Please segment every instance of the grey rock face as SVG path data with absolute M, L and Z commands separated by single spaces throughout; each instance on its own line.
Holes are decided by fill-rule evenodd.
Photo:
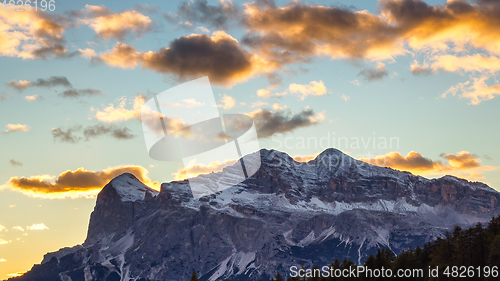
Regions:
M 87 239 L 82 245 L 47 254 L 42 263 L 17 280 L 188 280 L 194 269 L 203 280 L 268 279 L 278 271 L 286 275 L 291 265 L 327 265 L 338 259 L 348 258 L 359 263 L 380 247 L 388 247 L 396 253 L 441 236 L 455 225 L 466 226 L 487 221 L 500 212 L 500 194 L 486 185 L 448 176 L 431 180 L 405 172 L 370 165 L 356 160 L 334 149 L 328 149 L 308 163 L 298 163 L 286 154 L 277 151 L 260 150 L 262 164 L 260 170 L 245 182 L 216 194 L 194 200 L 187 181 L 164 183 L 159 193 L 147 187 L 130 174 L 121 175 L 106 185 L 100 193 L 90 221 Z M 212 179 L 209 174 L 198 177 L 210 184 Z M 232 173 L 230 167 L 222 173 Z

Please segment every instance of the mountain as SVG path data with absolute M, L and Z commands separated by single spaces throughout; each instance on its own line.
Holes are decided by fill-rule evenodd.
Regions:
M 417 246 L 441 236 L 455 225 L 466 227 L 479 222 L 486 222 L 500 212 L 500 194 L 484 184 L 447 176 L 437 179 L 428 179 L 405 172 L 371 165 L 354 159 L 335 149 L 328 149 L 308 163 L 298 163 L 286 154 L 278 151 L 264 149 L 258 152 L 262 163 L 258 172 L 240 184 L 215 194 L 194 199 L 187 181 L 178 181 L 162 184 L 160 193 L 147 187 L 130 174 L 124 174 L 114 179 L 101 190 L 91 217 L 86 241 L 81 245 L 47 254 L 40 265 L 36 265 L 25 275 L 14 280 L 52 280 L 72 281 L 83 280 L 189 280 L 194 270 L 202 280 L 270 279 L 278 271 L 287 276 L 290 266 L 328 265 L 335 259 L 349 259 L 362 262 L 379 248 L 389 248 L 397 254 L 404 249 Z M 209 184 L 214 178 L 213 174 L 198 176 Z M 222 173 L 232 174 L 234 170 L 228 167 Z

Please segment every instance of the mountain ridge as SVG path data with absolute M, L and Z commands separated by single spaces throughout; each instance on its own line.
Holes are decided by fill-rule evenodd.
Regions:
M 43 262 L 24 277 L 15 280 L 29 280 L 39 272 L 44 270 L 57 272 L 58 280 L 77 280 L 106 280 L 111 276 L 117 280 L 188 280 L 193 270 L 199 271 L 200 280 L 211 280 L 245 278 L 268 278 L 277 271 L 285 274 L 291 265 L 322 265 L 331 263 L 335 258 L 349 257 L 359 263 L 378 248 L 390 248 L 396 253 L 411 246 L 416 246 L 440 236 L 456 225 L 466 226 L 480 222 L 485 222 L 500 211 L 499 205 L 500 194 L 485 184 L 466 181 L 452 176 L 430 179 L 393 169 L 375 166 L 356 160 L 336 149 L 327 149 L 307 163 L 297 162 L 287 154 L 279 151 L 262 149 L 258 152 L 262 163 L 259 171 L 247 180 L 231 188 L 194 200 L 187 180 L 163 183 L 159 193 L 146 187 L 132 175 L 124 174 L 109 182 L 99 194 L 90 220 L 87 238 L 82 245 L 46 255 Z M 128 191 L 136 196 L 120 195 L 117 190 Z M 211 175 L 200 175 L 200 179 L 212 180 Z M 221 173 L 232 173 L 230 167 L 224 169 Z

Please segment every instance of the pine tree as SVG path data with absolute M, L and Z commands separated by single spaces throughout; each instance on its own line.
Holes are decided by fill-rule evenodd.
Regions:
M 192 277 L 191 277 L 190 281 L 198 281 L 198 278 L 196 272 L 197 271 L 193 271 Z

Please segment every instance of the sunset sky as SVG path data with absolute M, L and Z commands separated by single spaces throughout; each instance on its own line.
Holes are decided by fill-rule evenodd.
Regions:
M 486 183 L 500 191 L 500 132 L 498 123 L 500 116 L 500 2 L 492 0 L 469 2 L 462 0 L 440 1 L 387 0 L 373 1 L 285 1 L 259 0 L 255 2 L 194 0 L 188 2 L 158 1 L 147 4 L 130 1 L 104 1 L 98 2 L 56 1 L 54 12 L 27 11 L 22 7 L 0 9 L 0 146 L 0 279 L 29 270 L 33 264 L 40 263 L 45 253 L 82 243 L 85 239 L 89 219 L 99 189 L 117 175 L 129 171 L 156 190 L 160 183 L 182 178 L 182 169 L 203 172 L 217 167 L 185 167 L 179 162 L 160 162 L 149 158 L 144 140 L 140 116 L 142 105 L 156 94 L 187 81 L 206 76 L 210 79 L 220 113 L 246 113 L 255 119 L 261 148 L 282 150 L 300 161 L 307 161 L 328 147 L 335 147 L 357 159 L 429 177 L 437 177 L 448 174 Z M 186 99 L 178 108 L 195 106 L 197 101 Z

